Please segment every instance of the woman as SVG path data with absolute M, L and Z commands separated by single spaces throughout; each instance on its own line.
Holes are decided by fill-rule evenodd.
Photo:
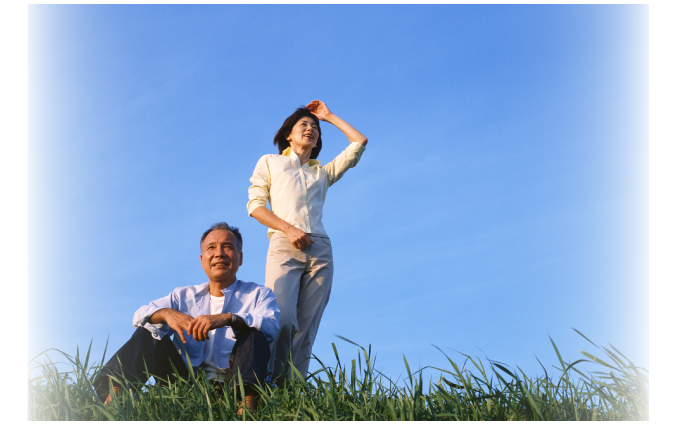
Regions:
M 328 187 L 340 179 L 348 169 L 356 165 L 367 144 L 366 137 L 330 111 L 323 101 L 314 100 L 304 108 L 299 108 L 286 119 L 274 138 L 274 143 L 279 147 L 279 155 L 267 154 L 258 161 L 251 179 L 248 208 L 249 214 L 267 227 L 270 242 L 266 266 L 266 286 L 273 290 L 281 311 L 279 333 L 271 344 L 270 368 L 276 377 L 288 375 L 287 361 L 290 357 L 302 376 L 307 376 L 311 352 L 319 324 L 330 295 L 333 273 L 333 262 L 331 244 L 322 224 L 322 210 Z M 323 166 L 316 160 L 322 147 L 320 120 L 331 123 L 344 133 L 351 143 L 346 149 L 331 162 Z M 271 210 L 265 206 L 270 200 Z

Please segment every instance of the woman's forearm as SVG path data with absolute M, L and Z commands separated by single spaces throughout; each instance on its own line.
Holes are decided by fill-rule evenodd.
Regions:
M 254 209 L 250 215 L 262 224 L 268 227 L 280 231 L 285 232 L 292 226 L 288 223 L 276 215 L 265 206 L 260 206 Z
M 264 206 L 260 206 L 252 211 L 250 215 L 264 225 L 271 228 L 282 232 L 286 235 L 288 239 L 296 249 L 304 249 L 314 242 L 307 233 L 283 220 Z
M 363 145 L 367 145 L 367 138 L 361 133 L 352 126 L 339 117 L 333 113 L 330 113 L 324 120 L 336 126 L 339 130 L 343 132 L 346 137 L 352 142 L 358 142 Z

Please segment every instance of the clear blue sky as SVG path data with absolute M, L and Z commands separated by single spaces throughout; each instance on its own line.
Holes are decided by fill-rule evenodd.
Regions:
M 548 336 L 552 336 L 566 360 L 582 358 L 578 350 L 597 351 L 570 328 L 580 330 L 599 345 L 613 344 L 637 364 L 648 368 L 648 7 L 640 5 L 572 6 L 273 6 L 86 6 L 30 5 L 29 10 L 29 304 L 29 357 L 54 347 L 72 353 L 90 343 L 100 355 L 109 336 L 108 357 L 132 335 L 132 315 L 138 307 L 179 287 L 207 280 L 199 264 L 199 237 L 213 222 L 226 221 L 239 227 L 244 237 L 244 264 L 238 274 L 241 279 L 263 283 L 267 242 L 266 229 L 246 212 L 248 180 L 260 155 L 277 152 L 271 140 L 284 119 L 299 106 L 318 98 L 370 139 L 362 159 L 327 195 L 324 221 L 335 253 L 335 281 L 313 352 L 330 366 L 335 362 L 330 342 L 336 342 L 347 365 L 357 352 L 334 335 L 341 335 L 376 351 L 378 368 L 393 378 L 405 373 L 402 354 L 412 366 L 448 366 L 435 344 L 462 364 L 456 351 L 521 367 L 528 375 L 541 373 L 536 357 L 547 367 L 558 364 Z M 344 135 L 332 126 L 324 123 L 321 162 L 329 161 L 347 145 Z

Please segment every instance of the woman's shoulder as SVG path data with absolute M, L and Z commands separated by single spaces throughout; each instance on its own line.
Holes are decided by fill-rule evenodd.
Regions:
M 260 157 L 259 162 L 263 161 L 268 162 L 268 161 L 284 159 L 289 159 L 289 157 L 280 154 L 276 154 L 270 153 L 269 154 L 265 154 Z
M 271 154 L 266 154 L 260 157 L 260 158 L 256 164 L 254 171 L 259 172 L 263 175 L 272 175 L 278 172 L 287 170 L 290 168 L 291 160 L 289 157 L 277 154 Z
M 272 159 L 270 158 L 276 154 L 263 154 L 259 159 L 256 164 L 257 166 L 262 165 L 268 165 Z

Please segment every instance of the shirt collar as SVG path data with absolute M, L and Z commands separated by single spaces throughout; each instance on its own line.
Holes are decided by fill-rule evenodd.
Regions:
M 210 293 L 210 289 L 209 284 L 208 282 L 205 283 L 200 285 L 200 289 L 197 293 L 202 294 Z M 230 289 L 234 289 L 240 281 L 237 279 L 234 283 L 225 288 L 221 290 L 224 294 L 225 295 Z
M 294 160 L 298 160 L 298 158 L 297 154 L 292 151 L 291 147 L 287 147 L 282 153 L 281 155 L 286 156 Z M 313 166 L 321 163 L 317 160 L 313 159 L 309 159 L 304 165 L 305 167 L 306 165 Z

